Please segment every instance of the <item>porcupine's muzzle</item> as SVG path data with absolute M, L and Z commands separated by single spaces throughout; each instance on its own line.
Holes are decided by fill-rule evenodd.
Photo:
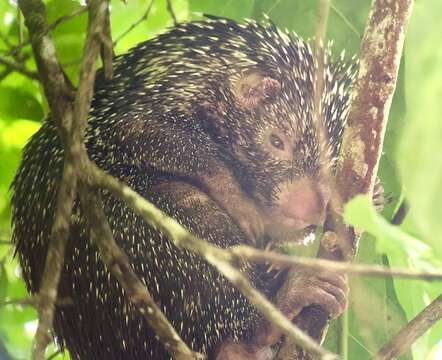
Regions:
M 317 225 L 321 224 L 325 221 L 326 210 L 330 197 L 328 189 L 320 183 L 309 178 L 302 178 L 293 182 L 281 184 L 278 199 L 272 208 L 266 227 L 267 235 L 274 239 L 287 240 L 306 243 L 314 239 L 314 233 Z
M 319 225 L 323 223 L 325 219 L 326 209 L 329 199 L 329 193 L 325 188 L 313 180 L 307 178 L 303 178 L 288 185 L 282 190 L 278 200 L 277 205 L 281 214 L 285 218 L 283 221 L 297 229 L 305 228 L 310 225 Z

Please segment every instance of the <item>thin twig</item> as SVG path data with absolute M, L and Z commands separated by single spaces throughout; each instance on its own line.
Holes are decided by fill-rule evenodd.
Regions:
M 153 5 L 154 0 L 151 0 L 145 12 L 137 21 L 130 25 L 128 29 L 127 29 L 114 40 L 113 45 L 115 47 L 119 41 L 129 33 L 140 24 L 148 18 L 150 12 Z
M 84 169 L 89 160 L 84 144 L 84 134 L 92 97 L 96 70 L 95 65 L 103 39 L 110 36 L 107 14 L 108 0 L 89 0 L 89 23 L 80 73 L 80 80 L 73 107 L 69 97 L 61 96 L 59 92 L 70 93 L 70 89 L 63 76 L 62 70 L 56 57 L 52 42 L 47 34 L 46 27 L 46 20 L 43 3 L 33 0 L 21 0 L 20 5 L 26 18 L 37 63 L 42 74 L 45 92 L 64 145 L 65 155 L 65 167 L 58 195 L 54 223 L 39 294 L 39 322 L 33 352 L 33 359 L 42 359 L 46 347 L 50 339 L 49 335 L 54 315 L 54 304 L 57 292 L 57 287 L 64 261 L 64 256 L 69 229 L 71 211 L 77 183 L 80 185 L 81 204 L 88 211 L 94 225 L 108 230 L 106 237 L 100 238 L 95 226 L 92 230 L 93 240 L 99 244 L 101 240 L 108 246 L 113 234 L 97 201 L 88 202 L 94 195 L 89 189 L 88 174 Z M 153 317 L 150 313 L 153 307 L 146 306 L 140 309 L 140 305 L 147 305 L 139 295 L 150 296 L 146 288 L 131 270 L 129 261 L 121 261 L 125 256 L 117 246 L 117 257 L 110 257 L 114 264 L 107 263 L 110 268 L 128 294 L 129 298 L 147 317 L 153 319 L 150 323 L 152 329 L 158 333 L 166 349 L 177 359 L 193 359 L 198 358 L 182 341 L 159 309 Z M 46 53 L 41 51 L 42 41 L 52 49 Z M 55 94 L 53 88 L 47 88 L 51 83 L 57 91 Z M 162 328 L 166 328 L 163 332 L 157 330 Z M 156 306 L 150 297 L 152 306 Z M 173 348 L 177 343 L 179 348 Z M 105 252 L 104 257 L 109 259 Z M 32 21 L 38 21 L 37 25 Z
M 358 77 L 354 86 L 352 103 L 347 124 L 344 130 L 336 177 L 336 186 L 331 199 L 331 205 L 324 228 L 324 234 L 334 233 L 338 236 L 322 238 L 318 254 L 322 258 L 350 261 L 354 258 L 360 233 L 352 227 L 346 227 L 340 214 L 343 204 L 359 193 L 372 195 L 381 153 L 388 115 L 396 83 L 407 23 L 410 17 L 413 0 L 398 0 L 392 1 L 374 0 L 362 43 Z M 323 337 L 328 324 L 329 315 L 318 306 L 308 306 L 296 317 L 296 324 L 320 341 Z M 298 348 L 294 358 L 298 360 L 303 359 L 311 359 L 310 355 Z M 338 241 L 327 241 L 334 238 Z
M 17 299 L 5 300 L 7 301 L 0 302 L 0 307 L 3 306 L 11 305 L 20 306 L 31 306 L 37 308 L 39 304 L 40 300 L 39 296 L 35 295 L 27 298 Z M 55 303 L 58 306 L 68 306 L 73 305 L 73 303 L 72 299 L 68 298 L 60 298 L 62 299 L 57 299 Z
M 22 53 L 14 56 L 16 63 L 21 64 L 22 64 L 32 55 L 29 53 Z M 5 67 L 7 68 L 1 72 L 0 75 L 0 82 L 15 70 L 9 67 Z
M 374 356 L 373 360 L 388 360 L 397 358 L 406 352 L 414 342 L 442 318 L 442 295 L 439 295 L 436 299 L 421 312 L 416 317 L 400 330 L 398 334 L 394 337 L 380 349 L 378 353 Z
M 73 203 L 76 195 L 77 180 L 76 167 L 78 166 L 76 161 L 83 142 L 82 138 L 93 92 L 93 86 L 95 75 L 95 63 L 99 49 L 100 41 L 97 37 L 102 30 L 103 22 L 103 14 L 107 3 L 103 0 L 90 1 L 88 7 L 90 12 L 85 50 L 80 73 L 79 89 L 75 96 L 75 101 L 72 107 L 73 90 L 64 73 L 58 61 L 55 48 L 51 38 L 48 34 L 50 30 L 47 21 L 45 7 L 41 0 L 19 0 L 18 4 L 24 16 L 30 36 L 30 40 L 45 93 L 61 138 L 65 148 L 65 158 L 62 179 L 57 196 L 54 218 L 45 265 L 38 295 L 39 299 L 38 309 L 39 321 L 31 357 L 36 360 L 44 359 L 45 349 L 51 340 L 50 333 L 54 316 L 54 305 L 57 298 L 57 289 L 64 263 L 64 259 L 69 233 Z
M 91 239 L 97 246 L 103 261 L 124 289 L 127 297 L 133 304 L 147 321 L 169 353 L 171 354 L 174 359 L 189 360 L 202 358 L 202 356 L 193 352 L 183 341 L 168 320 L 154 300 L 146 287 L 135 273 L 126 254 L 122 251 L 116 243 L 111 229 L 106 219 L 102 206 L 102 201 L 95 191 L 88 186 L 84 185 L 80 187 L 80 195 L 81 203 L 87 217 L 89 223 L 94 225 L 90 227 L 90 235 Z
M 170 0 L 168 0 L 166 1 L 167 5 L 167 10 L 169 13 L 173 21 L 173 23 L 176 27 L 177 23 L 178 25 L 177 18 L 174 11 L 172 5 L 172 1 Z
M 16 10 L 17 12 L 17 17 L 16 15 L 17 20 L 18 34 L 19 43 L 20 45 L 23 41 L 23 24 L 21 12 L 19 7 L 18 6 Z
M 39 74 L 26 68 L 23 64 L 12 60 L 7 57 L 0 55 L 0 63 L 4 65 L 12 70 L 16 71 L 34 80 L 39 80 Z
M 263 315 L 292 341 L 306 349 L 325 358 L 332 359 L 339 358 L 334 354 L 330 353 L 321 347 L 307 335 L 302 332 L 265 297 L 256 290 L 245 276 L 234 266 L 235 259 L 230 253 L 194 236 L 174 219 L 169 217 L 155 206 L 124 184 L 103 172 L 91 162 L 87 171 L 89 180 L 98 186 L 109 190 L 117 197 L 122 200 L 148 223 L 172 239 L 176 246 L 184 248 L 197 254 L 202 257 L 235 285 L 238 289 Z
M 113 55 L 114 57 L 111 31 L 110 10 L 108 5 L 106 12 L 105 19 L 105 23 L 104 30 L 102 34 L 101 43 L 102 41 L 101 50 L 101 58 L 103 63 L 105 78 L 107 80 L 111 80 L 113 77 Z
M 401 278 L 415 279 L 429 281 L 438 280 L 442 280 L 442 271 L 417 271 L 404 268 L 390 268 L 385 266 L 349 263 L 316 258 L 301 257 L 290 255 L 281 254 L 274 252 L 260 250 L 246 245 L 234 246 L 228 250 L 238 261 L 246 261 L 260 263 L 265 263 L 269 262 L 275 265 L 285 267 L 295 266 L 318 271 L 327 271 L 339 273 L 344 273 L 358 275 L 379 276 L 383 277 L 394 276 Z
M 41 35 L 42 36 L 46 35 L 52 31 L 57 27 L 63 23 L 68 21 L 78 16 L 87 11 L 87 5 L 76 10 L 70 14 L 63 16 L 57 19 L 52 23 L 47 26 L 47 27 Z M 36 38 L 34 40 L 30 40 L 32 39 L 30 38 L 25 41 L 23 41 L 19 44 L 11 49 L 8 55 L 14 55 L 18 53 L 22 48 L 32 43 L 30 42 L 32 41 L 36 41 L 40 40 Z
M 52 354 L 49 356 L 48 357 L 46 360 L 49 360 L 56 359 L 54 358 L 61 354 L 63 353 L 63 351 L 59 349 L 60 350 L 57 350 Z
M 345 311 L 337 320 L 338 325 L 337 332 L 338 339 L 337 340 L 338 350 L 339 356 L 340 354 L 342 360 L 348 360 L 348 341 L 350 332 L 349 331 L 349 315 L 348 311 Z
M 20 299 L 16 299 L 8 300 L 0 302 L 0 307 L 5 306 L 11 305 L 20 306 L 31 306 L 37 308 L 38 306 L 39 301 L 39 297 L 37 296 L 33 296 L 31 297 Z
M 348 19 L 332 2 L 330 5 L 330 6 L 332 10 L 349 28 L 360 40 L 362 37 L 362 35 L 357 29 Z

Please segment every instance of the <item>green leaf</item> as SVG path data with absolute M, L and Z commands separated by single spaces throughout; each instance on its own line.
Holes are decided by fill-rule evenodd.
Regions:
M 403 231 L 399 227 L 392 225 L 379 214 L 376 211 L 371 200 L 367 196 L 359 195 L 346 204 L 344 218 L 346 222 L 364 230 L 375 236 L 377 241 L 377 249 L 379 253 L 385 253 L 399 255 L 404 255 L 405 252 L 409 260 L 423 258 L 431 259 L 436 263 L 436 259 L 432 253 L 430 247 L 418 239 Z
M 434 269 L 439 270 L 442 266 L 440 260 L 435 254 L 432 248 L 408 233 L 401 227 L 392 225 L 377 213 L 368 197 L 360 195 L 356 197 L 345 206 L 345 221 L 368 232 L 376 237 L 376 252 L 385 253 L 388 257 L 391 266 L 399 266 L 414 269 L 429 270 Z M 402 279 L 394 278 L 394 288 L 401 306 L 406 312 L 408 320 L 412 318 L 442 292 L 442 284 L 434 283 L 428 283 L 418 280 Z M 413 345 L 413 359 L 418 360 L 423 359 L 430 349 L 440 338 L 442 326 L 436 326 Z M 353 292 L 359 296 L 363 290 L 353 288 Z M 389 297 L 394 304 L 395 298 L 390 296 L 393 289 L 389 288 Z M 372 304 L 372 308 L 380 309 L 378 305 Z M 371 300 L 372 293 L 365 295 Z M 359 254 L 366 254 L 363 248 Z M 385 340 L 392 336 L 393 331 Z M 365 239 L 361 244 L 367 243 Z
M 0 121 L 3 120 L 9 121 L 18 118 L 39 121 L 43 118 L 43 111 L 39 102 L 33 94 L 21 88 L 16 88 L 9 86 L 0 86 Z
M 17 119 L 9 125 L 3 127 L 0 136 L 0 142 L 4 144 L 6 148 L 10 147 L 14 147 L 20 149 L 24 147 L 30 137 L 41 127 L 40 123 L 33 121 Z
M 442 96 L 442 47 L 434 45 L 440 41 L 440 31 L 430 29 L 441 29 L 439 15 L 442 11 L 442 3 L 438 0 L 430 0 L 416 3 L 410 24 L 405 48 L 407 85 L 406 89 L 408 112 L 405 120 L 405 126 L 397 155 L 397 159 L 401 176 L 406 192 L 406 196 L 410 204 L 410 215 L 424 241 L 431 245 L 438 256 L 442 256 L 442 223 L 441 219 L 442 209 L 442 158 L 441 154 L 442 122 L 440 118 L 440 100 Z
M 0 262 L 0 302 L 4 301 L 6 297 L 8 286 L 8 279 L 6 271 L 5 264 L 2 262 Z

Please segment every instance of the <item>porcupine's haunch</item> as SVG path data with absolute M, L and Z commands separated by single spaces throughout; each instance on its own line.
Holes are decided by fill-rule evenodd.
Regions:
M 245 243 L 261 246 L 264 238 L 301 238 L 312 232 L 312 225 L 321 223 L 329 197 L 327 186 L 321 176 L 321 166 L 332 166 L 337 153 L 349 103 L 349 94 L 352 78 L 351 67 L 340 61 L 333 63 L 326 61 L 320 116 L 327 139 L 320 139 L 313 121 L 313 95 L 315 67 L 311 47 L 296 36 L 283 34 L 273 26 L 265 27 L 251 21 L 241 25 L 225 19 L 208 19 L 204 21 L 179 25 L 166 33 L 136 47 L 115 61 L 114 80 L 106 81 L 98 75 L 87 131 L 86 144 L 90 158 L 100 167 L 126 183 L 199 236 L 222 247 Z M 212 356 L 217 348 L 219 358 L 239 358 L 245 352 L 249 358 L 265 353 L 274 341 L 252 335 L 260 317 L 256 310 L 220 275 L 201 259 L 174 246 L 170 239 L 148 225 L 125 205 L 106 192 L 102 192 L 105 211 L 117 241 L 128 255 L 135 270 L 185 341 L 195 350 Z M 77 204 L 75 208 L 59 296 L 72 298 L 75 305 L 57 308 L 54 327 L 58 340 L 68 348 L 74 359 L 161 359 L 169 357 L 145 322 L 128 302 L 121 288 L 105 268 L 88 236 L 88 225 Z M 29 290 L 35 294 L 40 284 L 49 237 L 58 185 L 62 172 L 63 150 L 54 125 L 48 120 L 27 145 L 13 185 L 13 237 Z M 340 281 L 322 274 L 301 283 L 290 299 L 277 299 L 277 305 L 289 316 L 294 316 L 301 306 L 318 302 L 336 315 L 345 305 L 345 286 Z M 257 286 L 272 298 L 271 286 L 255 267 L 245 265 L 244 270 Z M 320 165 L 321 151 L 328 155 L 329 163 Z

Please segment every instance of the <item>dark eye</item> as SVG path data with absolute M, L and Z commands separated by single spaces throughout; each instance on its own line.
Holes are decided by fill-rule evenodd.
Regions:
M 274 134 L 271 134 L 270 137 L 270 141 L 273 146 L 280 150 L 284 150 L 284 144 L 280 137 Z

